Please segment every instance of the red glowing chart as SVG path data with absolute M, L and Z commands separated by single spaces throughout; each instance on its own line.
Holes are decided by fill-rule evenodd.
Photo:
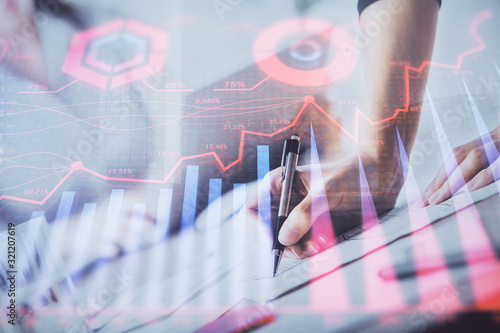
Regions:
M 78 33 L 73 37 L 62 71 L 81 80 L 103 89 L 112 89 L 126 84 L 163 70 L 165 63 L 165 55 L 169 38 L 165 31 L 145 24 L 135 20 L 119 19 Z M 114 47 L 118 56 L 114 57 L 105 57 L 102 55 L 109 55 Z
M 342 47 L 351 47 L 355 45 L 354 39 L 346 30 L 331 23 L 317 18 L 295 18 L 279 22 L 262 31 L 254 43 L 254 58 L 259 68 L 266 74 L 277 81 L 296 86 L 321 86 L 333 83 L 347 76 L 355 67 L 358 61 L 358 54 L 354 52 L 348 57 L 342 54 Z M 309 68 L 301 68 L 285 61 L 281 58 L 280 46 L 288 41 L 292 41 L 296 40 L 288 50 L 288 55 L 291 59 L 304 64 L 316 62 L 327 53 L 331 53 L 332 57 L 323 62 L 321 66 Z

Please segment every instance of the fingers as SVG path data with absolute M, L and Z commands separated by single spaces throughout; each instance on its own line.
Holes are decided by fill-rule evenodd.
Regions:
M 467 152 L 473 149 L 470 144 L 466 144 L 466 145 L 455 148 L 452 153 L 446 160 L 437 173 L 434 179 L 428 187 L 424 193 L 424 206 L 429 204 L 428 200 L 430 196 L 431 196 L 444 185 L 448 178 L 447 174 L 446 165 L 450 165 L 451 159 L 455 159 L 458 165 L 462 163 L 467 156 Z
M 283 254 L 284 257 L 295 259 L 300 259 L 304 258 L 304 253 L 303 255 L 302 247 L 299 245 L 292 245 L 287 247 L 286 247 Z
M 302 247 L 303 249 L 303 255 L 306 256 L 312 256 L 317 254 L 323 250 L 322 246 L 319 244 L 319 240 L 313 239 L 309 239 L 304 243 Z
M 313 256 L 317 254 L 326 249 L 327 248 L 322 245 L 320 240 L 309 239 L 301 245 L 298 244 L 287 246 L 284 251 L 283 256 L 288 258 L 297 259 L 301 259 L 306 257 Z
M 483 170 L 479 173 L 469 182 L 468 187 L 470 191 L 472 191 L 483 187 L 500 179 L 500 158 L 497 158 L 489 167 Z
M 295 259 L 299 259 L 315 255 L 333 246 L 335 242 L 331 240 L 330 241 L 326 235 L 321 235 L 312 236 L 312 232 L 307 235 L 296 244 L 285 247 L 284 256 L 286 257 Z M 314 228 L 318 222 L 317 220 L 312 228 Z
M 324 247 L 319 240 L 309 241 L 309 237 L 304 237 L 311 229 L 313 222 L 319 218 L 324 212 L 329 216 L 329 212 L 332 207 L 324 193 L 324 183 L 320 188 L 311 187 L 308 169 L 303 170 L 297 170 L 295 177 L 290 204 L 291 210 L 280 231 L 278 239 L 282 244 L 291 248 L 286 250 L 286 254 L 290 256 L 299 258 L 316 254 L 322 251 Z M 266 175 L 263 183 L 268 185 L 260 187 L 258 193 L 249 199 L 246 207 L 247 213 L 259 218 L 259 213 L 258 207 L 260 198 L 271 195 L 271 204 L 277 209 L 283 183 L 281 181 L 281 169 L 275 169 Z M 312 200 L 315 200 L 314 216 L 311 215 Z M 337 205 L 338 197 L 335 197 L 335 202 L 332 203 L 334 208 Z M 329 238 L 325 236 L 323 242 L 327 244 Z M 331 230 L 331 221 L 329 218 L 327 222 Z M 333 186 L 332 181 L 329 186 Z
M 295 244 L 308 232 L 312 225 L 312 220 L 310 215 L 311 209 L 311 194 L 308 194 L 303 201 L 298 204 L 291 212 L 281 228 L 279 235 L 279 240 L 284 246 Z
M 428 198 L 446 182 L 447 175 L 446 174 L 446 170 L 444 165 L 443 164 L 439 170 L 438 170 L 437 174 L 433 180 L 424 193 L 424 204 L 428 206 Z
M 448 199 L 460 189 L 464 185 L 470 181 L 479 173 L 483 170 L 486 164 L 486 159 L 484 147 L 472 149 L 467 156 L 453 172 L 443 184 L 426 199 L 429 205 L 436 205 Z

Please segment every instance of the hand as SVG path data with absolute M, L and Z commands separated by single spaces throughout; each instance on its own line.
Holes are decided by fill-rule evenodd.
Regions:
M 34 2 L 30 1 L 4 0 L 0 5 L 0 42 L 6 42 L 8 46 L 6 54 L 2 60 L 12 72 L 16 72 L 28 79 L 41 83 L 47 82 L 47 67 L 44 52 L 36 29 L 36 25 L 30 20 L 34 14 Z M 31 57 L 18 57 L 23 54 L 29 54 Z
M 489 184 L 500 178 L 500 159 L 498 158 L 500 146 L 500 125 L 490 133 L 492 141 L 485 145 L 482 139 L 478 138 L 464 145 L 455 148 L 438 172 L 436 176 L 424 193 L 424 205 L 436 205 L 446 200 L 458 191 L 463 184 L 462 179 L 463 178 L 469 191 L 476 190 Z M 452 174 L 448 177 L 445 165 L 457 165 L 458 167 L 453 170 Z M 494 160 L 491 164 L 489 160 Z M 455 159 L 456 163 L 452 160 Z
M 284 256 L 300 258 L 318 253 L 334 245 L 335 241 L 334 235 L 338 236 L 362 224 L 361 195 L 366 194 L 360 189 L 359 160 L 361 160 L 375 206 L 377 216 L 393 208 L 402 185 L 401 171 L 397 161 L 382 163 L 380 159 L 367 155 L 361 155 L 361 159 L 354 157 L 343 163 L 318 166 L 302 166 L 297 169 L 292 192 L 291 211 L 279 234 L 279 241 L 286 246 Z M 247 214 L 259 216 L 258 207 L 259 196 L 262 198 L 266 191 L 271 193 L 271 201 L 272 211 L 271 222 L 275 224 L 282 184 L 281 179 L 281 167 L 272 171 L 266 176 L 265 183 L 269 180 L 270 188 L 265 189 L 250 199 L 247 205 Z

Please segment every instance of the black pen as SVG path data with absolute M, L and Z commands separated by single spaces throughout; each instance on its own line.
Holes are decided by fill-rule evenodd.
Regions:
M 293 181 L 297 165 L 300 145 L 300 139 L 299 135 L 293 134 L 290 139 L 287 139 L 284 144 L 281 166 L 282 170 L 281 179 L 283 183 L 281 194 L 277 221 L 274 232 L 274 240 L 272 249 L 274 260 L 273 278 L 275 276 L 279 266 L 284 248 L 284 246 L 279 242 L 278 238 L 279 232 L 288 215 Z

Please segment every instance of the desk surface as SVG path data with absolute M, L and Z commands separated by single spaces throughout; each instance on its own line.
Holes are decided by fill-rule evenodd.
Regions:
M 466 236 L 477 237 L 481 234 L 487 235 L 490 244 L 480 244 L 481 249 L 500 248 L 500 202 L 498 194 L 436 222 L 431 226 L 418 231 L 343 267 L 321 277 L 295 291 L 268 302 L 266 306 L 275 316 L 275 320 L 256 331 L 261 332 L 273 332 L 282 331 L 299 332 L 303 331 L 326 332 L 378 331 L 383 332 L 418 331 L 422 329 L 433 329 L 434 325 L 453 325 L 460 319 L 457 315 L 468 311 L 485 310 L 494 311 L 498 310 L 500 295 L 500 285 L 493 283 L 500 275 L 500 263 L 495 260 L 440 270 L 417 277 L 385 282 L 378 273 L 392 263 L 403 263 L 412 259 L 414 251 L 423 252 L 431 258 L 462 252 L 467 245 L 467 240 L 463 240 L 464 226 L 471 225 L 480 233 L 475 236 L 474 231 Z M 230 293 L 238 293 L 233 288 L 237 282 L 221 277 L 215 279 L 213 284 L 192 296 L 188 303 L 171 312 L 172 308 L 159 309 L 165 314 L 158 321 L 134 328 L 134 332 L 191 331 L 200 327 L 221 315 L 236 302 Z M 141 309 L 146 305 L 129 301 L 121 305 L 122 309 L 102 330 L 112 332 L 136 314 L 129 307 L 136 305 Z M 160 293 L 168 289 L 181 286 L 180 280 L 163 280 L 155 291 Z M 428 253 L 432 236 L 441 248 L 441 253 Z M 493 316 L 480 319 L 486 325 L 497 327 Z M 477 212 L 481 220 L 475 221 L 471 218 Z M 143 319 L 148 317 L 147 312 L 137 316 Z M 151 311 L 158 311 L 158 307 L 152 306 Z M 184 278 L 193 279 L 187 274 Z M 164 263 L 171 266 L 176 263 Z
M 435 283 L 435 289 L 431 294 L 430 299 L 423 303 L 419 298 L 417 278 L 407 278 L 399 283 L 406 307 L 378 314 L 376 309 L 366 309 L 363 305 L 366 296 L 364 286 L 367 282 L 366 279 L 380 279 L 379 276 L 367 276 L 362 274 L 364 261 L 367 257 L 323 278 L 317 282 L 317 288 L 326 292 L 316 300 L 325 304 L 336 301 L 327 291 L 331 285 L 338 282 L 338 275 L 343 274 L 348 287 L 352 310 L 333 309 L 322 313 L 307 313 L 314 283 L 303 289 L 273 302 L 279 319 L 258 332 L 294 331 L 337 332 L 355 331 L 360 332 L 408 332 L 417 331 L 423 327 L 430 328 L 436 323 L 453 326 L 459 312 L 482 310 L 499 311 L 500 287 L 497 283 L 488 285 L 490 296 L 497 301 L 492 303 L 484 294 L 478 299 L 474 297 L 473 286 L 470 269 L 459 267 L 450 269 L 448 277 L 438 272 L 420 278 L 422 283 Z M 489 237 L 492 245 L 498 249 L 500 244 L 500 198 L 497 194 L 475 205 L 485 230 Z M 431 227 L 443 248 L 443 254 L 454 253 L 461 250 L 459 231 L 457 225 L 462 211 L 434 223 Z M 387 247 L 394 261 L 406 261 L 415 245 L 412 239 L 416 234 L 399 240 Z M 449 292 L 454 284 L 457 288 L 461 305 L 452 304 L 455 300 L 442 299 L 442 292 Z M 491 269 L 484 271 L 485 277 L 477 277 L 477 283 L 492 273 L 496 280 L 500 275 L 500 262 L 490 263 Z M 500 322 L 494 322 L 494 314 L 487 314 L 490 318 L 482 318 L 477 324 L 477 329 L 481 328 L 480 322 L 490 325 L 484 328 L 500 327 Z M 424 245 L 425 240 L 421 240 L 416 246 Z

